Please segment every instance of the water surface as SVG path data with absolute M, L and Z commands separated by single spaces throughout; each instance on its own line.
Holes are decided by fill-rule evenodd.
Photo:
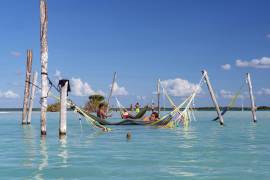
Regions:
M 112 133 L 101 133 L 94 130 L 83 120 L 81 126 L 77 116 L 71 112 L 68 113 L 68 133 L 65 139 L 58 139 L 58 113 L 48 113 L 47 132 L 46 138 L 40 138 L 39 113 L 34 112 L 31 126 L 21 126 L 20 121 L 20 116 L 19 112 L 0 114 L 0 179 L 118 179 L 218 179 L 270 179 L 270 112 L 258 112 L 258 124 L 252 124 L 250 112 L 228 112 L 225 117 L 225 126 L 220 128 L 219 124 L 211 121 L 216 112 L 196 112 L 197 120 L 192 122 L 189 128 L 167 129 L 159 129 L 141 126 L 112 126 Z M 131 132 L 132 136 L 131 140 L 126 141 L 126 132 Z

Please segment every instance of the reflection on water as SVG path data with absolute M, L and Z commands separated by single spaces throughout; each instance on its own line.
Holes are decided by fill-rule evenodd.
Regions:
M 191 177 L 197 176 L 196 175 L 196 174 L 192 172 L 189 172 L 184 170 L 180 167 L 171 167 L 167 169 L 168 173 L 175 176 Z
M 40 164 L 38 166 L 38 170 L 35 176 L 34 175 L 35 179 L 39 180 L 43 180 L 44 179 L 43 176 L 44 176 L 43 173 L 44 168 L 48 167 L 48 155 L 46 143 L 46 138 L 45 136 L 41 136 L 40 143 L 40 153 L 41 157 L 40 160 Z
M 58 158 L 59 156 L 62 160 L 62 162 L 60 166 L 61 167 L 67 167 L 68 154 L 67 143 L 67 137 L 65 136 L 60 136 L 59 139 L 59 149 Z
M 248 129 L 249 133 L 248 134 L 250 139 L 253 140 L 257 139 L 256 138 L 256 123 L 252 123 L 252 124 L 249 130 Z
M 24 163 L 23 161 L 23 166 L 28 167 L 34 167 L 34 161 L 36 157 L 35 142 L 35 132 L 34 128 L 30 125 L 26 126 L 22 126 L 23 132 L 22 130 L 23 136 L 23 141 L 25 145 L 25 153 L 27 157 L 26 156 Z

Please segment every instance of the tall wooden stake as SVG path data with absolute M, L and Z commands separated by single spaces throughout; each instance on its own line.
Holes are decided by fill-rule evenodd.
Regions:
M 157 99 L 158 113 L 160 117 L 160 79 L 158 79 L 157 86 Z
M 23 104 L 22 121 L 22 125 L 27 124 L 27 118 L 28 102 L 29 98 L 30 84 L 31 75 L 32 65 L 32 50 L 27 50 L 27 57 L 26 74 L 25 82 L 24 99 Z
M 214 92 L 211 84 L 206 70 L 203 70 L 202 73 L 204 76 L 204 78 L 207 84 L 208 88 L 209 91 L 214 105 L 215 105 L 216 111 L 218 115 L 220 123 L 220 125 L 223 125 L 224 124 L 223 115 L 222 117 L 221 113 L 218 103 L 216 99 L 215 94 Z
M 255 123 L 257 122 L 256 113 L 256 108 L 254 99 L 253 90 L 252 84 L 251 82 L 251 78 L 249 73 L 247 73 L 247 81 L 249 89 L 249 93 L 251 102 L 251 109 L 253 118 L 253 122 Z
M 66 135 L 67 125 L 66 127 L 67 121 L 67 95 L 68 85 L 68 81 L 66 81 L 63 86 L 61 84 L 60 100 L 60 108 L 61 106 L 60 113 L 59 130 L 59 136 Z
M 46 117 L 47 105 L 48 77 L 47 71 L 48 57 L 48 48 L 47 35 L 48 25 L 47 6 L 47 1 L 45 0 L 40 0 L 40 44 L 41 48 L 40 53 L 41 53 L 40 57 L 41 63 L 41 135 L 46 135 Z
M 31 91 L 30 100 L 29 109 L 27 119 L 27 124 L 31 124 L 31 122 L 32 110 L 34 101 L 35 93 L 37 79 L 38 73 L 36 72 L 35 71 L 32 79 L 32 87 Z

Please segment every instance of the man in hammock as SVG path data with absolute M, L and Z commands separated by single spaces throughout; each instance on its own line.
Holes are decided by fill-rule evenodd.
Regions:
M 101 118 L 102 119 L 107 119 L 107 118 L 112 116 L 113 115 L 108 115 L 107 112 L 107 105 L 103 103 L 100 103 L 97 111 L 97 117 Z

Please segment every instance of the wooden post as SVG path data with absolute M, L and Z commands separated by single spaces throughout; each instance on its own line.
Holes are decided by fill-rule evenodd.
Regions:
M 62 135 L 66 135 L 66 131 L 67 129 L 66 125 L 67 119 L 67 95 L 68 85 L 68 81 L 65 81 L 64 84 L 60 84 L 61 89 L 60 96 L 60 108 L 61 106 L 60 113 L 59 130 L 59 136 L 61 137 Z
M 158 79 L 157 88 L 157 100 L 158 112 L 159 117 L 160 115 L 160 79 Z
M 40 44 L 41 48 L 40 53 L 41 53 L 40 57 L 41 63 L 41 135 L 46 135 L 46 123 L 47 117 L 46 119 L 47 103 L 48 83 L 47 64 L 48 66 L 48 48 L 47 35 L 48 25 L 47 6 L 47 1 L 45 0 L 40 0 Z
M 252 84 L 251 81 L 250 75 L 251 74 L 247 73 L 247 81 L 249 89 L 249 93 L 251 102 L 251 109 L 253 118 L 253 122 L 255 123 L 257 122 L 256 115 L 256 108 L 254 99 L 253 90 Z
M 32 66 L 32 50 L 27 50 L 27 58 L 26 73 L 25 84 L 24 97 L 23 106 L 22 119 L 22 123 L 23 125 L 27 123 L 26 120 L 27 122 L 27 116 L 28 104 L 29 96 L 30 86 L 30 82 Z
M 223 115 L 222 117 L 221 113 L 218 103 L 216 99 L 215 94 L 214 92 L 211 84 L 206 70 L 203 70 L 202 73 L 204 76 L 204 78 L 207 84 L 208 88 L 209 91 L 214 105 L 215 105 L 216 111 L 218 115 L 220 123 L 220 125 L 223 125 L 224 124 Z
M 32 79 L 32 87 L 31 91 L 30 100 L 29 109 L 27 119 L 27 124 L 31 124 L 31 118 L 33 105 L 34 101 L 35 93 L 36 85 L 38 73 L 36 72 L 35 72 Z

